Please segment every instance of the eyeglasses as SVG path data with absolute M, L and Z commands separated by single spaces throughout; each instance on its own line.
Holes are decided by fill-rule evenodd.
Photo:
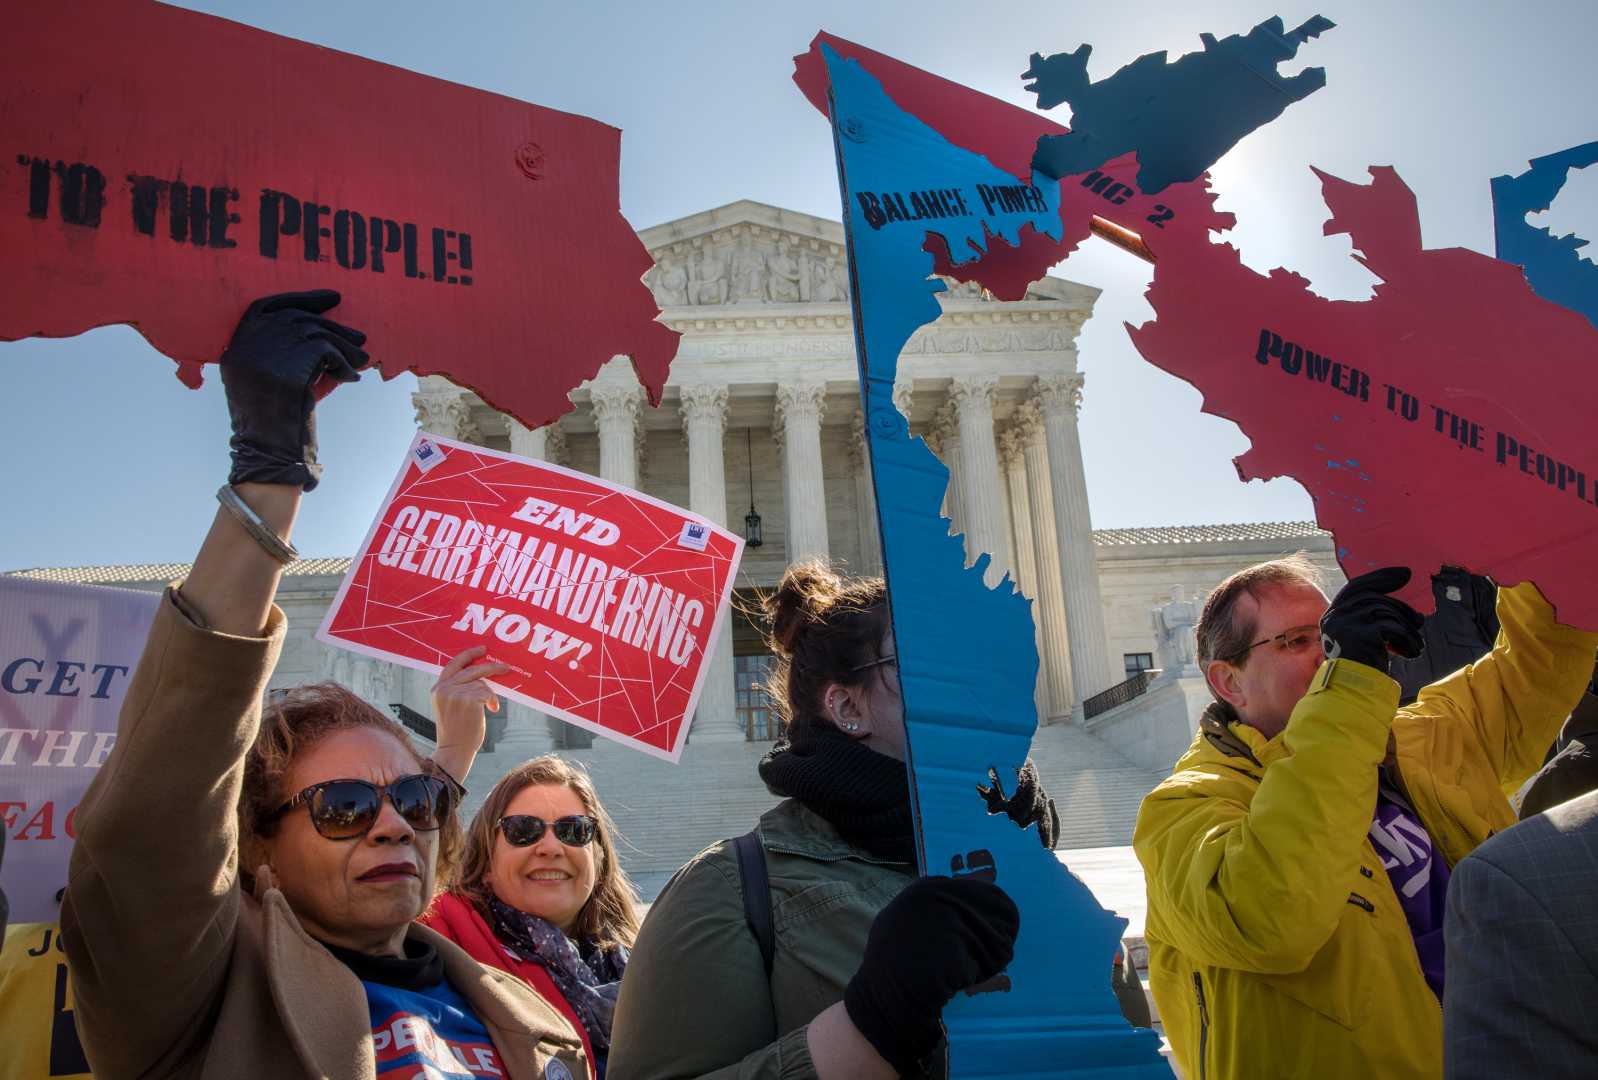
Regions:
M 1236 663 L 1245 657 L 1254 649 L 1267 644 L 1273 644 L 1281 651 L 1291 653 L 1301 653 L 1313 645 L 1318 645 L 1322 639 L 1319 624 L 1309 624 L 1288 629 L 1279 634 L 1258 641 L 1228 658 L 1229 662 Z
M 884 664 L 896 662 L 896 654 L 889 654 L 848 669 L 851 674 Z
M 500 818 L 497 824 L 508 843 L 517 847 L 525 847 L 537 843 L 543 836 L 546 828 L 552 828 L 556 839 L 566 846 L 581 847 L 588 845 L 596 836 L 597 822 L 593 817 L 582 815 L 565 816 L 548 823 L 542 818 L 529 815 L 507 815 Z
M 291 798 L 265 819 L 264 824 L 275 821 L 301 804 L 307 805 L 313 826 L 322 837 L 334 840 L 354 839 L 365 836 L 378 818 L 385 795 L 403 819 L 416 831 L 433 831 L 441 827 L 451 808 L 446 782 L 435 776 L 415 774 L 402 777 L 384 786 L 357 779 L 335 779 L 311 785 Z

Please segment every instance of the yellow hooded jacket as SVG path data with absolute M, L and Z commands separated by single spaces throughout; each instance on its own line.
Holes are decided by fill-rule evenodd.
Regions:
M 1148 891 L 1147 935 L 1152 992 L 1182 1073 L 1191 1080 L 1279 1077 L 1355 1078 L 1442 1076 L 1442 1014 L 1422 972 L 1404 914 L 1368 832 L 1377 800 L 1378 768 L 1385 760 L 1450 868 L 1488 837 L 1517 820 L 1506 798 L 1537 768 L 1592 674 L 1598 636 L 1556 624 L 1548 604 L 1530 583 L 1499 592 L 1500 635 L 1488 656 L 1423 689 L 1416 703 L 1398 711 L 1399 684 L 1373 668 L 1344 659 L 1324 662 L 1282 733 L 1269 741 L 1221 705 L 1211 706 L 1191 747 L 1140 808 L 1134 839 Z

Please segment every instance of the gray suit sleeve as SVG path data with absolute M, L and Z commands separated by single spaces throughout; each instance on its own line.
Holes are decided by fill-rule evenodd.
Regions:
M 1532 781 L 1521 802 L 1519 818 L 1524 820 L 1586 793 L 1598 789 L 1598 758 L 1584 739 L 1571 742 L 1548 762 Z
M 1587 1008 L 1598 998 L 1598 978 L 1543 903 L 1502 867 L 1479 856 L 1467 857 L 1455 868 L 1448 891 L 1445 937 L 1447 962 L 1444 1008 L 1445 1076 L 1451 1080 L 1513 1076 L 1592 1077 L 1598 1070 L 1598 1036 Z

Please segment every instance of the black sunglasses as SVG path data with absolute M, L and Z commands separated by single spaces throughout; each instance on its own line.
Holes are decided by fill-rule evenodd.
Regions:
M 354 839 L 367 835 L 378 817 L 383 798 L 387 797 L 404 820 L 416 831 L 433 831 L 441 827 L 451 809 L 446 782 L 437 776 L 415 774 L 402 777 L 385 786 L 358 779 L 335 779 L 312 785 L 295 795 L 265 819 L 263 824 L 274 822 L 301 804 L 307 805 L 313 826 L 322 837 L 334 840 Z
M 579 847 L 588 845 L 596 835 L 597 823 L 594 818 L 584 815 L 565 816 L 549 823 L 539 817 L 528 815 L 507 815 L 500 818 L 497 824 L 509 844 L 518 847 L 525 847 L 537 843 L 544 834 L 546 827 L 552 828 L 556 839 L 566 846 Z

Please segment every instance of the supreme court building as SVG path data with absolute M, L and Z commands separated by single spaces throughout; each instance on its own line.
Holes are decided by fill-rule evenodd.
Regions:
M 1007 573 L 1034 605 L 1041 669 L 1036 694 L 1041 729 L 1033 750 L 1050 790 L 1091 799 L 1074 807 L 1062 801 L 1068 844 L 1128 843 L 1134 806 L 1185 746 L 1204 695 L 1181 643 L 1197 598 L 1228 574 L 1254 562 L 1305 548 L 1338 584 L 1330 537 L 1304 522 L 1093 531 L 1078 426 L 1084 388 L 1075 343 L 1100 290 L 1049 276 L 1017 302 L 996 302 L 974 285 L 949 284 L 940 321 L 917 332 L 901 359 L 895 402 L 952 471 L 944 512 L 966 540 L 968 558 L 992 554 L 991 584 Z M 640 232 L 657 265 L 647 278 L 667 323 L 684 335 L 660 408 L 649 408 L 626 360 L 618 358 L 572 395 L 573 409 L 554 424 L 531 431 L 439 377 L 423 377 L 415 397 L 417 423 L 425 431 L 583 470 L 683 506 L 742 533 L 758 516 L 761 545 L 747 547 L 736 587 L 745 610 L 796 560 L 822 556 L 851 574 L 881 573 L 876 517 L 865 463 L 843 230 L 838 223 L 743 200 Z M 635 846 L 629 869 L 671 868 L 696 849 L 690 844 L 745 830 L 766 796 L 753 773 L 753 761 L 778 732 L 759 686 L 771 660 L 754 620 L 736 610 L 717 646 L 682 766 L 661 764 L 513 704 L 493 727 L 493 744 L 470 783 L 478 800 L 507 768 L 536 753 L 559 749 L 587 760 L 608 803 L 615 783 L 630 787 L 629 808 L 612 807 Z M 292 627 L 273 686 L 333 678 L 424 729 L 432 676 L 328 648 L 313 637 L 349 560 L 319 559 L 291 565 L 278 595 Z M 59 580 L 154 588 L 186 572 L 180 565 L 39 569 L 22 573 Z M 705 769 L 718 776 L 719 815 L 689 822 L 671 793 L 705 781 Z M 669 837 L 650 832 L 663 813 L 678 827 Z

